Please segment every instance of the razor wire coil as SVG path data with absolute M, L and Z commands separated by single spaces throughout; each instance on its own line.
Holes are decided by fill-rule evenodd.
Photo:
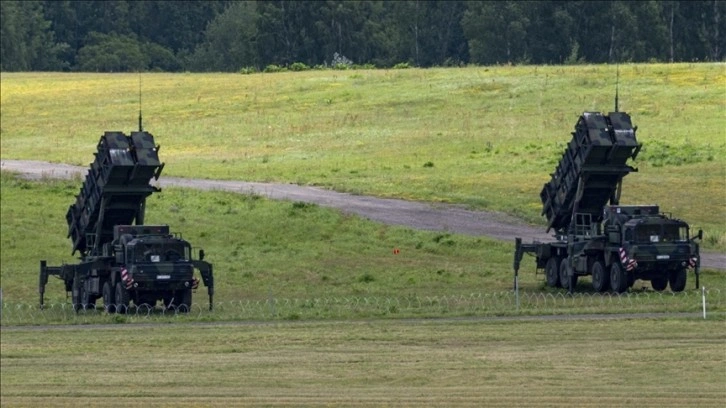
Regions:
M 269 296 L 264 299 L 236 299 L 214 302 L 211 312 L 208 303 L 195 303 L 170 307 L 149 304 L 133 305 L 114 314 L 100 305 L 87 305 L 76 307 L 68 302 L 50 303 L 41 308 L 36 304 L 25 302 L 10 302 L 6 298 L 2 304 L 1 325 L 12 325 L 58 323 L 102 323 L 110 321 L 150 321 L 174 319 L 192 320 L 203 319 L 234 320 L 272 320 L 374 318 L 457 316 L 509 316 L 518 314 L 537 315 L 604 313 L 612 314 L 654 312 L 678 313 L 700 311 L 702 296 L 701 291 L 690 291 L 677 293 L 645 291 L 641 292 L 605 293 L 523 292 L 519 294 L 519 312 L 515 294 L 509 291 L 486 293 L 393 296 L 361 296 L 294 298 Z M 726 305 L 726 292 L 711 288 L 704 293 L 710 309 L 723 312 Z

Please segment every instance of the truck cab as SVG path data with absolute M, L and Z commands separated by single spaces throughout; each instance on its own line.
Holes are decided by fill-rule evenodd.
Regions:
M 129 298 L 137 305 L 145 304 L 153 306 L 159 299 L 167 306 L 172 303 L 172 299 L 176 297 L 177 301 L 190 299 L 191 290 L 198 288 L 199 280 L 194 277 L 194 265 L 191 246 L 188 242 L 171 234 L 167 225 L 116 225 L 114 229 L 114 248 L 116 261 L 121 273 L 120 278 L 129 293 Z
M 617 247 L 619 259 L 628 275 L 628 281 L 633 283 L 635 279 L 649 280 L 654 290 L 663 290 L 670 281 L 672 291 L 682 291 L 685 286 L 687 268 L 696 266 L 699 257 L 698 246 L 693 240 L 699 236 L 691 237 L 689 225 L 685 222 L 660 213 L 658 206 L 606 206 L 605 211 L 605 223 L 617 227 L 608 229 L 615 232 L 609 236 L 609 244 Z

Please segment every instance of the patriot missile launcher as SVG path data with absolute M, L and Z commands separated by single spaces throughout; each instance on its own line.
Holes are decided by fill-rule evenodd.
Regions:
M 522 243 L 520 238 L 515 239 L 514 269 L 517 274 L 523 255 L 528 252 L 535 255 L 537 271 L 544 270 L 548 286 L 565 288 L 572 292 L 580 276 L 591 275 L 593 288 L 599 292 L 610 290 L 617 293 L 625 292 L 637 279 L 649 281 L 655 291 L 664 291 L 669 284 L 673 292 L 684 291 L 689 267 L 695 271 L 697 288 L 700 262 L 698 240 L 702 239 L 702 230 L 692 236 L 687 223 L 662 213 L 657 205 L 620 205 L 623 178 L 636 169 L 628 165 L 628 160 L 635 159 L 642 146 L 636 139 L 637 127 L 633 126 L 629 114 L 617 111 L 616 101 L 616 111 L 605 115 L 598 112 L 585 112 L 580 117 L 570 140 L 551 179 L 543 187 L 540 196 L 543 207 L 542 215 L 547 219 L 547 231 L 554 230 L 554 241 L 548 242 Z
M 159 148 L 151 134 L 142 130 L 140 117 L 140 130 L 127 135 L 119 131 L 105 132 L 100 139 L 95 156 L 75 201 L 67 211 L 68 236 L 72 243 L 72 255 L 79 253 L 79 263 L 48 266 L 45 260 L 40 261 L 39 291 L 41 309 L 44 304 L 44 295 L 49 276 L 55 276 L 62 280 L 75 310 L 94 308 L 98 299 L 102 299 L 105 310 L 111 313 L 125 313 L 131 305 L 154 307 L 160 300 L 164 307 L 186 312 L 192 306 L 192 293 L 199 285 L 200 281 L 193 272 L 197 269 L 208 292 L 210 310 L 213 304 L 214 283 L 212 265 L 204 260 L 204 251 L 200 249 L 198 259 L 193 259 L 191 243 L 172 233 L 167 225 L 146 225 L 144 221 L 147 197 L 161 190 L 151 184 L 151 179 L 158 179 L 164 167 L 158 156 Z

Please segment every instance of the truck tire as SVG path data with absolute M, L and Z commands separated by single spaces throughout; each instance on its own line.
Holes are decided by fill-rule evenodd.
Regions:
M 601 261 L 595 261 L 592 266 L 591 272 L 592 278 L 592 285 L 595 291 L 599 292 L 603 292 L 607 290 L 609 286 L 609 274 L 606 273 Z
M 651 279 L 651 285 L 654 290 L 659 292 L 665 290 L 667 286 L 668 282 L 668 281 L 667 277 L 663 276 L 664 277 L 659 277 Z
M 84 308 L 83 299 L 83 284 L 80 278 L 76 277 L 73 279 L 71 295 L 72 305 L 75 313 Z
M 628 277 L 626 272 L 621 266 L 618 262 L 613 262 L 611 267 L 610 274 L 610 284 L 611 288 L 614 292 L 619 294 L 624 292 L 629 288 L 628 281 Z
M 178 290 L 177 295 L 180 300 L 177 310 L 181 313 L 187 313 L 191 310 L 192 300 L 192 291 L 193 290 L 189 289 Z
M 128 310 L 130 301 L 130 297 L 128 292 L 125 288 L 121 281 L 116 283 L 115 290 L 116 312 L 120 314 L 125 314 Z
M 561 285 L 559 277 L 560 259 L 557 257 L 551 257 L 547 262 L 545 266 L 546 281 L 548 286 L 557 288 L 562 286 Z
M 685 288 L 687 280 L 687 272 L 685 268 L 678 268 L 680 269 L 671 270 L 669 273 L 669 282 L 671 291 L 676 292 L 682 292 Z
M 116 312 L 115 295 L 114 290 L 112 286 L 111 281 L 106 281 L 103 286 L 102 290 L 103 300 L 104 309 L 107 313 L 112 314 Z
M 559 275 L 560 284 L 563 288 L 568 290 L 569 294 L 573 292 L 577 282 L 578 276 L 573 273 L 569 265 L 568 258 L 565 258 L 560 262 Z
M 85 310 L 95 310 L 97 298 L 97 296 L 91 295 L 84 289 L 83 291 L 82 289 L 82 304 Z

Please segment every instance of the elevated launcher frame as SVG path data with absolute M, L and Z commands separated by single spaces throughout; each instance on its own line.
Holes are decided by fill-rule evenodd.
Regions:
M 159 162 L 158 153 L 160 146 L 154 144 L 153 136 L 147 132 L 131 132 L 130 138 L 121 132 L 105 132 L 98 144 L 98 150 L 75 202 L 69 207 L 66 217 L 69 227 L 68 236 L 73 242 L 73 255 L 77 250 L 84 256 L 101 256 L 102 245 L 110 242 L 113 238 L 113 226 L 118 225 L 144 225 L 146 198 L 161 189 L 149 184 L 152 177 L 157 180 L 165 164 Z
M 548 220 L 547 232 L 554 228 L 557 235 L 563 236 L 577 233 L 577 215 L 588 214 L 594 222 L 602 220 L 603 209 L 608 202 L 612 205 L 618 205 L 620 199 L 622 180 L 626 175 L 638 170 L 626 164 L 627 159 L 635 159 L 642 146 L 637 142 L 635 134 L 637 127 L 633 127 L 629 115 L 621 112 L 612 112 L 605 116 L 597 112 L 585 112 L 578 120 L 570 142 L 549 182 L 545 184 L 540 194 L 543 205 L 542 213 Z

